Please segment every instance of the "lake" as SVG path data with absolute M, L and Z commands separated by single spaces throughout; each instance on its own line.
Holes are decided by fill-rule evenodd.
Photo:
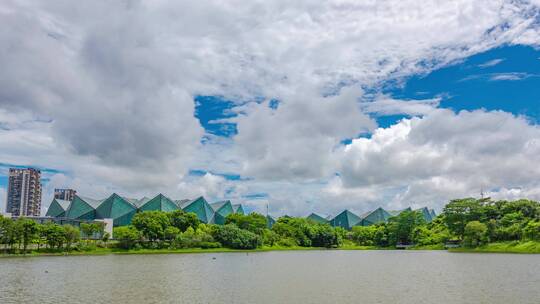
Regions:
M 233 303 L 464 303 L 540 303 L 540 255 L 490 254 L 462 254 L 443 251 L 350 251 L 331 250 L 327 251 L 289 251 L 238 253 L 81 256 L 59 257 L 0 258 L 0 303 Z

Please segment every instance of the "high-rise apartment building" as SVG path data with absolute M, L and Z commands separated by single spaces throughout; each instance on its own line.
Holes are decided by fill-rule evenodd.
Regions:
M 54 198 L 68 201 L 72 201 L 74 197 L 76 194 L 76 190 L 72 189 L 55 189 L 54 192 Z
M 40 181 L 41 175 L 41 171 L 33 168 L 10 168 L 7 193 L 7 201 L 6 212 L 10 213 L 14 216 L 40 216 L 41 209 L 42 186 Z

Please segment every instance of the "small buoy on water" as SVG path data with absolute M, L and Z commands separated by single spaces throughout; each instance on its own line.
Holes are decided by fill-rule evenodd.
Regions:
M 47 269 L 46 271 L 45 269 L 45 273 L 48 273 Z
M 215 257 L 211 258 L 214 260 L 217 258 Z

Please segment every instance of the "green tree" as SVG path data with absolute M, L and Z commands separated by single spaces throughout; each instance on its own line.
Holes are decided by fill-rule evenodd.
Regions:
M 212 233 L 213 238 L 224 246 L 229 248 L 236 249 L 253 249 L 257 248 L 261 241 L 260 237 L 256 234 L 250 231 L 238 228 L 235 224 L 228 224 L 221 226 L 217 225 L 213 226 Z
M 421 212 L 417 211 L 407 211 L 402 212 L 398 215 L 390 218 L 387 225 L 388 233 L 388 239 L 389 245 L 393 246 L 399 244 L 411 244 L 413 241 L 413 232 L 417 227 L 425 224 L 424 218 Z
M 174 247 L 179 248 L 215 248 L 220 247 L 220 244 L 215 242 L 213 236 L 212 238 L 211 232 L 214 228 L 212 225 L 212 229 L 207 225 L 201 224 L 197 230 L 190 227 L 184 232 L 177 235 L 174 243 Z
M 472 221 L 467 223 L 464 229 L 464 235 L 463 242 L 464 246 L 469 247 L 476 247 L 486 243 L 487 239 L 487 230 L 488 230 L 486 225 L 478 221 Z
M 38 251 L 40 251 L 41 247 L 41 246 L 45 241 L 46 243 L 46 225 L 41 224 L 39 225 L 38 226 L 37 239 Z
M 170 221 L 168 216 L 164 212 L 158 211 L 144 211 L 135 215 L 132 220 L 132 224 L 137 230 L 141 232 L 143 237 L 153 242 L 157 240 L 164 240 L 164 234 L 165 230 L 169 225 Z
M 485 214 L 483 207 L 486 200 L 479 200 L 472 198 L 467 198 L 465 199 L 459 199 L 450 201 L 444 208 L 442 213 L 446 224 L 451 233 L 462 239 L 464 235 L 464 230 L 467 223 L 474 220 L 479 221 L 482 219 Z
M 374 243 L 376 246 L 383 247 L 387 247 L 391 245 L 390 243 L 389 236 L 389 231 L 388 227 L 386 223 L 376 225 L 376 230 L 374 234 Z
M 64 229 L 59 225 L 51 222 L 44 225 L 44 230 L 43 230 L 46 242 L 49 248 L 52 249 L 57 248 L 55 249 L 60 249 L 62 248 L 64 243 L 65 243 L 65 236 Z
M 540 241 L 540 221 L 529 221 L 525 227 L 524 230 L 524 237 L 527 239 L 536 241 Z
M 438 217 L 430 223 L 426 225 L 417 226 L 413 231 L 413 243 L 419 245 L 429 245 L 444 244 L 450 238 L 450 234 L 442 218 Z
M 234 224 L 238 227 L 242 229 L 250 231 L 259 235 L 262 235 L 263 231 L 267 228 L 267 221 L 266 217 L 260 214 L 256 213 L 250 213 L 249 215 L 245 215 L 236 213 L 227 216 L 224 224 Z
M 93 236 L 95 226 L 90 223 L 81 223 L 80 226 L 80 230 L 82 231 L 83 235 L 86 240 L 88 246 L 89 239 Z
M 104 233 L 105 225 L 107 225 L 103 222 L 101 221 L 97 221 L 92 223 L 93 229 L 93 233 L 98 236 L 97 237 L 98 239 L 102 237 Z
M 371 246 L 375 244 L 375 234 L 377 231 L 378 227 L 374 225 L 369 225 L 371 226 L 356 226 L 352 227 L 352 230 L 351 234 L 353 241 L 360 245 L 367 246 Z
M 177 228 L 182 232 L 184 232 L 190 227 L 196 230 L 200 224 L 200 221 L 195 213 L 190 212 L 188 213 L 182 210 L 175 210 L 167 213 L 170 221 L 170 225 L 171 225 Z
M 4 247 L 4 252 L 7 252 L 7 246 L 5 246 L 5 245 L 9 245 L 10 249 L 12 249 L 13 245 L 14 244 L 16 239 L 15 234 L 16 234 L 14 221 L 9 218 L 1 216 L 0 214 L 0 244 L 2 244 L 6 247 Z
M 181 232 L 179 228 L 172 226 L 170 226 L 166 228 L 164 232 L 164 239 L 168 241 L 171 241 L 176 239 L 176 238 Z
M 80 239 L 80 231 L 78 228 L 71 225 L 64 225 L 63 228 L 64 232 L 64 236 L 66 244 L 66 248 L 68 252 L 69 250 L 70 252 L 72 244 L 76 242 Z
M 340 233 L 336 232 L 334 228 L 327 224 L 316 224 L 311 226 L 309 230 L 309 237 L 311 241 L 311 246 L 316 247 L 327 247 L 325 248 L 339 247 L 342 243 L 342 239 Z
M 280 238 L 278 234 L 273 231 L 269 229 L 265 229 L 262 234 L 262 241 L 263 245 L 269 246 L 273 246 L 278 243 Z
M 304 247 L 308 247 L 312 246 L 312 242 L 310 236 L 310 227 L 312 224 L 312 222 L 306 219 L 300 218 L 284 217 L 280 217 L 273 226 L 271 230 L 276 233 L 282 238 L 292 240 L 294 240 L 295 244 Z M 288 240 L 284 243 L 287 244 Z
M 118 240 L 118 247 L 125 249 L 132 249 L 142 237 L 140 232 L 134 226 L 128 225 L 129 226 L 114 227 L 113 233 L 114 239 Z
M 21 217 L 15 223 L 17 230 L 20 234 L 20 239 L 22 243 L 23 247 L 23 253 L 26 253 L 28 245 L 37 238 L 38 230 L 38 224 L 33 220 L 27 218 Z

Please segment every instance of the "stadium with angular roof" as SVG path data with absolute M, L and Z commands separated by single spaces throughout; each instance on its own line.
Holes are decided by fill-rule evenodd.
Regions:
M 106 199 L 96 200 L 76 195 L 71 202 L 57 199 L 53 199 L 47 211 L 46 216 L 74 220 L 92 221 L 92 220 L 109 218 L 113 219 L 114 226 L 129 225 L 133 217 L 137 212 L 152 211 L 161 211 L 168 212 L 180 209 L 189 212 L 195 213 L 198 218 L 202 223 L 223 225 L 227 216 L 231 214 L 245 214 L 242 204 L 234 204 L 229 200 L 220 201 L 210 204 L 202 196 L 195 199 L 172 200 L 161 193 L 152 198 L 132 199 L 123 197 L 114 193 Z M 387 222 L 392 216 L 396 216 L 405 211 L 412 211 L 411 207 L 397 211 L 388 211 L 380 207 L 372 211 L 367 212 L 359 216 L 346 209 L 336 216 L 325 218 L 315 213 L 311 213 L 306 219 L 319 223 L 327 223 L 335 227 L 340 227 L 349 230 L 354 226 L 367 226 Z M 435 210 L 424 207 L 414 211 L 420 211 L 426 222 L 430 222 L 436 217 Z M 277 220 L 267 214 L 266 219 L 268 228 L 272 227 Z
M 194 212 L 202 223 L 209 223 L 224 224 L 226 216 L 233 213 L 244 214 L 244 210 L 242 204 L 232 204 L 230 200 L 220 201 L 210 205 L 202 196 L 192 200 L 186 199 L 174 201 L 162 194 L 157 195 L 151 199 L 147 197 L 140 199 L 134 199 L 123 197 L 114 193 L 106 199 L 96 200 L 76 195 L 71 202 L 57 199 L 53 199 L 47 211 L 46 216 L 58 218 L 66 218 L 72 220 L 92 221 L 98 219 L 102 219 L 109 218 L 113 219 L 114 226 L 120 226 L 129 225 L 133 217 L 137 212 L 152 211 L 161 211 L 168 212 L 181 209 L 187 212 Z

